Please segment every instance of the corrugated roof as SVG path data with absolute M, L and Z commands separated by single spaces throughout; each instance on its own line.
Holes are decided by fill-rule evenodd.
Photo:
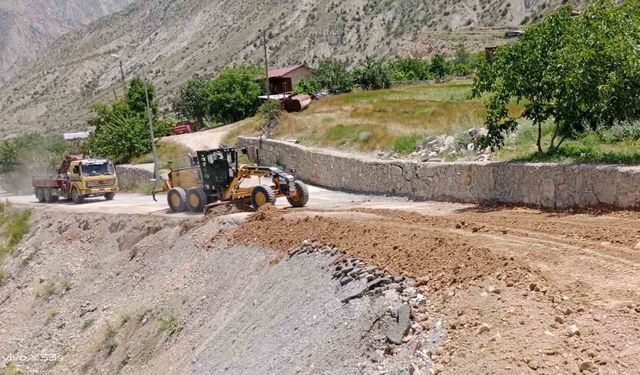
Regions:
M 301 64 L 302 65 L 297 65 L 280 68 L 274 69 L 270 69 L 269 72 L 269 78 L 276 78 L 285 76 L 290 73 L 300 68 L 305 67 L 305 65 Z

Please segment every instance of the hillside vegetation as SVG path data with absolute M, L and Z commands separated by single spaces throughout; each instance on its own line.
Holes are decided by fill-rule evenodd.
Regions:
M 441 83 L 429 83 L 396 87 L 388 89 L 356 92 L 329 97 L 313 103 L 309 109 L 300 113 L 283 115 L 280 126 L 272 135 L 277 138 L 294 139 L 305 145 L 326 147 L 367 152 L 377 150 L 413 151 L 416 142 L 429 136 L 452 135 L 474 128 L 482 127 L 486 116 L 483 98 L 471 99 L 471 82 L 464 80 Z M 241 134 L 258 134 L 260 119 L 252 118 L 245 121 L 227 136 L 226 143 L 235 143 L 234 138 Z M 517 112 L 521 109 L 520 105 L 512 103 L 512 112 Z
M 451 53 L 461 44 L 471 51 L 482 50 L 485 46 L 505 43 L 503 30 L 537 20 L 563 2 L 559 0 L 538 1 L 527 10 L 521 0 L 501 0 L 493 2 L 462 1 L 454 3 L 443 0 L 428 3 L 414 0 L 388 1 L 370 0 L 286 2 L 271 0 L 259 4 L 251 0 L 219 1 L 194 0 L 190 1 L 155 0 L 136 2 L 121 12 L 99 20 L 79 31 L 67 34 L 45 53 L 41 54 L 37 62 L 0 88 L 0 137 L 33 131 L 58 132 L 68 129 L 85 129 L 91 102 L 112 100 L 114 87 L 118 96 L 122 96 L 118 61 L 110 54 L 118 54 L 122 59 L 127 77 L 143 72 L 157 86 L 161 109 L 168 108 L 180 85 L 197 76 L 212 76 L 223 67 L 235 64 L 258 64 L 262 61 L 261 30 L 268 30 L 270 61 L 273 67 L 305 62 L 314 65 L 321 57 L 333 56 L 354 61 L 361 60 L 368 56 L 410 55 L 422 57 L 438 52 Z

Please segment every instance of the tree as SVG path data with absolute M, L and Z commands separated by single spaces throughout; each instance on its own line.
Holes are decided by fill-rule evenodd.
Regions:
M 139 76 L 135 76 L 129 83 L 129 85 L 126 96 L 128 105 L 131 110 L 139 114 L 146 115 L 146 99 L 143 79 Z M 158 104 L 155 95 L 155 87 L 148 82 L 147 87 L 150 105 L 154 117 L 158 116 Z
M 84 152 L 91 155 L 105 157 L 117 163 L 129 162 L 133 158 L 148 153 L 151 149 L 151 142 L 146 111 L 146 101 L 142 79 L 137 77 L 130 81 L 126 99 L 121 99 L 109 104 L 97 103 L 92 106 L 94 116 L 88 120 L 88 124 L 94 128 L 94 132 L 83 147 Z M 152 84 L 148 84 L 149 97 L 152 109 L 154 132 L 154 137 L 161 137 L 169 134 L 172 123 L 157 119 L 157 102 L 155 98 L 155 89 Z
M 391 85 L 391 72 L 388 66 L 381 60 L 377 60 L 368 56 L 354 72 L 354 80 L 357 85 L 366 90 L 389 88 Z
M 194 121 L 197 129 L 203 128 L 206 120 L 209 119 L 209 113 L 210 105 L 208 99 L 208 80 L 202 78 L 198 78 L 189 81 L 179 89 L 179 99 L 174 104 L 174 110 L 182 116 L 186 118 Z
M 297 84 L 294 90 L 295 94 L 302 94 L 313 95 L 317 93 L 321 90 L 320 86 L 317 80 L 313 78 L 305 80 L 306 79 L 300 79 Z
M 319 62 L 318 66 L 315 70 L 315 76 L 317 81 L 321 88 L 328 90 L 331 94 L 343 93 L 351 91 L 353 88 L 353 78 L 345 61 L 332 58 L 325 58 Z
M 436 54 L 431 60 L 429 71 L 436 79 L 441 80 L 450 73 L 450 66 L 445 57 L 441 54 Z
M 412 81 L 427 80 L 432 78 L 431 72 L 429 70 L 429 62 L 418 58 L 403 58 L 392 61 L 389 65 L 391 71 L 392 79 L 395 81 Z
M 258 68 L 252 67 L 235 67 L 222 70 L 219 75 L 208 84 L 207 90 L 208 112 L 216 122 L 223 123 L 235 122 L 254 115 L 260 105 L 258 97 L 263 93 L 262 87 L 255 81 L 260 72 Z
M 619 6 L 607 0 L 600 0 L 588 7 L 580 17 L 573 18 L 569 7 L 562 8 L 536 25 L 529 27 L 516 43 L 497 50 L 492 64 L 483 64 L 474 82 L 474 94 L 478 96 L 486 92 L 490 93 L 486 123 L 488 134 L 481 142 L 484 146 L 499 147 L 503 145 L 505 134 L 517 129 L 517 118 L 509 114 L 507 106 L 512 99 L 523 102 L 524 110 L 520 116 L 531 120 L 538 130 L 537 143 L 537 152 L 544 152 L 542 142 L 542 125 L 549 120 L 555 124 L 547 152 L 554 152 L 566 139 L 588 129 L 608 128 L 621 121 L 640 119 L 640 56 L 637 49 L 637 42 L 640 38 L 640 5 L 636 2 L 626 2 Z

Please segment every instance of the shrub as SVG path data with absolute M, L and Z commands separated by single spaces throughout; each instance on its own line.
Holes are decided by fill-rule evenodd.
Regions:
M 417 135 L 411 135 L 409 136 L 402 136 L 398 138 L 394 141 L 394 149 L 397 153 L 402 155 L 406 155 L 410 154 L 415 151 L 417 147 L 417 143 L 423 138 Z
M 349 71 L 345 61 L 332 58 L 327 58 L 320 61 L 317 68 L 315 70 L 315 76 L 318 83 L 319 87 L 325 89 L 334 94 L 339 93 L 343 93 L 351 91 L 354 83 L 352 74 Z
M 356 84 L 362 88 L 367 90 L 389 88 L 391 84 L 391 72 L 387 65 L 382 61 L 367 57 L 354 72 L 354 79 Z
M 391 72 L 391 76 L 394 81 L 410 81 L 427 80 L 433 77 L 432 76 L 429 67 L 429 62 L 421 59 L 413 58 L 405 58 L 399 59 L 390 62 L 389 67 Z

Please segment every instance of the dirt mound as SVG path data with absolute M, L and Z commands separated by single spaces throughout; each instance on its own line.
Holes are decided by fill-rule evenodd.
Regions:
M 303 239 L 332 245 L 348 254 L 394 273 L 407 275 L 417 279 L 419 288 L 433 303 L 417 313 L 425 329 L 433 333 L 445 327 L 447 339 L 443 347 L 425 354 L 435 363 L 434 373 L 452 374 L 481 373 L 509 374 L 514 373 L 567 374 L 575 373 L 630 374 L 640 369 L 640 307 L 637 289 L 640 285 L 640 260 L 638 226 L 640 215 L 633 213 L 619 213 L 600 215 L 552 213 L 533 210 L 492 208 L 468 210 L 439 216 L 428 216 L 403 211 L 360 209 L 349 211 L 296 211 L 247 222 L 230 235 L 232 240 L 247 244 L 261 244 L 284 252 Z
M 259 221 L 263 222 L 266 221 L 271 220 L 282 215 L 282 212 L 273 205 L 271 204 L 266 204 L 259 208 L 254 214 L 250 215 L 247 219 L 248 222 L 254 222 Z
M 210 208 L 208 208 L 207 215 L 209 217 L 223 216 L 232 214 L 237 213 L 246 212 L 250 212 L 254 211 L 249 202 L 241 201 L 232 201 L 228 202 L 222 202 Z

